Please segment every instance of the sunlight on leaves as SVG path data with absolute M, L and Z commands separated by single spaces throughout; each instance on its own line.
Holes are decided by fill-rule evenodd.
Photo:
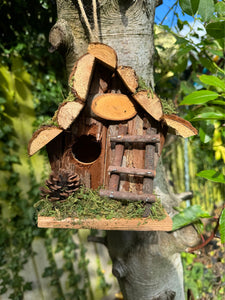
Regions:
M 205 83 L 205 84 L 219 88 L 223 90 L 224 92 L 225 90 L 225 82 L 218 78 L 218 77 L 211 75 L 201 75 L 199 78 L 201 82 Z
M 221 243 L 224 244 L 225 242 L 225 210 L 224 208 L 221 214 L 219 223 L 220 225 L 220 231 Z
M 205 211 L 203 211 L 200 205 L 194 205 L 186 208 L 178 214 L 176 215 L 172 218 L 173 222 L 173 230 L 176 230 L 192 223 L 198 222 L 200 219 L 201 218 L 207 218 L 211 217 L 209 213 Z
M 202 90 L 200 91 L 196 91 L 185 97 L 181 103 L 179 104 L 182 105 L 197 105 L 206 103 L 211 100 L 215 100 L 219 95 L 218 93 L 211 91 L 206 90 Z
M 214 170 L 204 170 L 202 171 L 198 173 L 197 172 L 197 176 L 207 179 L 211 181 L 221 183 L 225 183 L 225 176 L 222 174 Z

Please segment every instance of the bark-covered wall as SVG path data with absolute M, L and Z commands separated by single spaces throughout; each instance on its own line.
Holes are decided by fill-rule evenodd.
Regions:
M 118 54 L 119 64 L 131 66 L 147 83 L 154 87 L 153 68 L 154 45 L 153 36 L 154 13 L 156 4 L 156 0 L 88 0 L 83 1 L 57 0 L 58 20 L 50 33 L 50 41 L 52 45 L 52 50 L 59 49 L 65 58 L 66 66 L 69 74 L 74 63 L 78 57 L 85 53 L 89 41 L 97 40 L 113 47 Z M 161 299 L 175 299 L 180 300 L 184 299 L 182 266 L 179 253 L 189 247 L 194 245 L 197 240 L 197 234 L 191 226 L 174 233 L 158 232 L 128 232 L 108 231 L 106 242 L 113 264 L 113 274 L 117 277 L 125 299 L 132 300 L 142 299 L 146 300 Z M 167 183 L 164 177 L 163 168 L 160 161 L 157 169 L 157 173 L 154 183 L 155 192 L 161 200 L 170 216 L 174 215 L 173 206 L 179 205 L 179 199 L 170 193 Z M 142 127 L 142 120 L 137 118 L 136 123 L 137 129 Z M 97 4 L 97 10 L 92 8 Z M 96 28 L 96 18 L 98 24 Z M 82 2 L 84 11 L 82 11 Z

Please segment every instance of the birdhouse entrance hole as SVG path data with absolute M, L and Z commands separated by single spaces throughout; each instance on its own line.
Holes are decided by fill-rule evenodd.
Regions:
M 86 164 L 90 164 L 96 161 L 100 155 L 101 153 L 101 143 L 97 141 L 95 137 L 91 135 L 81 135 L 74 144 L 72 148 L 72 152 L 75 159 L 81 163 Z

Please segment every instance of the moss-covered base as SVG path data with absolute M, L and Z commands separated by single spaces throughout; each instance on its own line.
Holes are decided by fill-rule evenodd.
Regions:
M 124 218 L 128 219 L 137 218 L 142 218 L 143 214 L 145 210 L 145 204 L 138 202 L 129 202 L 125 201 L 123 202 L 112 199 L 105 197 L 100 197 L 97 190 L 88 189 L 83 187 L 80 190 L 71 196 L 66 200 L 62 202 L 51 202 L 47 199 L 41 200 L 35 204 L 39 216 L 45 216 L 54 217 L 60 220 L 70 217 L 71 218 L 75 218 L 82 219 L 87 218 L 91 219 L 95 218 L 99 219 L 103 218 L 107 219 L 118 218 Z M 165 212 L 159 200 L 151 205 L 151 212 L 148 218 L 155 220 L 162 220 L 166 217 Z

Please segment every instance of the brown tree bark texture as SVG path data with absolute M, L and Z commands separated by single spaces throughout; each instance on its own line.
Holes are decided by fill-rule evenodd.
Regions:
M 198 240 L 195 230 L 190 226 L 172 233 L 162 232 L 149 232 L 107 231 L 107 246 L 113 265 L 112 270 L 118 281 L 125 300 L 184 299 L 183 280 L 183 271 L 180 256 L 180 252 L 196 244 Z M 118 57 L 118 65 L 129 66 L 135 70 L 138 76 L 142 77 L 148 85 L 154 87 L 153 64 L 154 45 L 153 36 L 154 13 L 157 0 L 98 0 L 97 14 L 99 27 L 99 41 L 109 45 L 116 50 Z M 58 21 L 51 30 L 49 39 L 53 48 L 61 51 L 65 58 L 67 71 L 69 75 L 75 61 L 86 52 L 88 44 L 91 40 L 77 1 L 67 0 L 57 0 Z M 179 199 L 169 191 L 168 185 L 165 179 L 162 165 L 159 160 L 154 186 L 155 192 L 160 198 L 170 217 L 174 214 L 173 207 L 179 205 Z M 136 128 L 131 132 L 142 136 L 143 130 L 143 121 L 138 115 L 133 123 L 128 124 L 128 133 L 131 126 Z M 82 1 L 91 25 L 92 1 Z M 132 162 L 138 159 L 133 152 Z M 110 130 L 114 131 L 115 126 Z M 116 136 L 116 131 L 112 135 Z

